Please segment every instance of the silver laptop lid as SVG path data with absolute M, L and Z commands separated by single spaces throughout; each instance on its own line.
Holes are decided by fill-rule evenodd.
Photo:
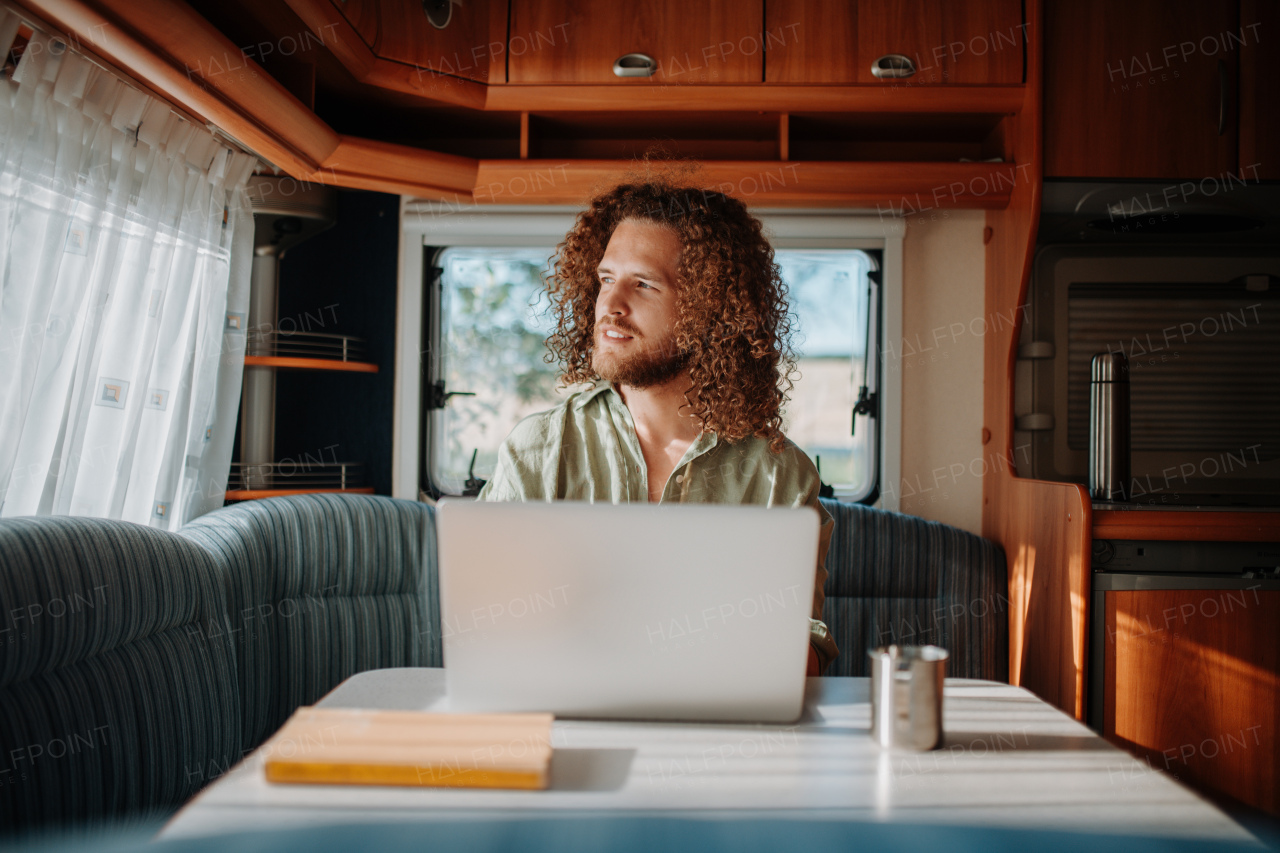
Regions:
M 814 510 L 692 504 L 487 503 L 446 500 L 437 510 L 443 645 L 449 708 L 478 711 L 548 711 L 564 716 L 787 722 L 797 719 L 802 707 L 820 518 Z

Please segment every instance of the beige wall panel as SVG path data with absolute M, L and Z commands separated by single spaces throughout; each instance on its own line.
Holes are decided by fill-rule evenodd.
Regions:
M 980 534 L 982 522 L 982 473 L 994 463 L 982 443 L 983 389 L 983 338 L 988 320 L 984 315 L 984 212 L 973 210 L 936 210 L 908 217 L 904 248 L 903 301 L 903 339 L 886 345 L 885 359 L 901 358 L 903 391 L 901 511 Z

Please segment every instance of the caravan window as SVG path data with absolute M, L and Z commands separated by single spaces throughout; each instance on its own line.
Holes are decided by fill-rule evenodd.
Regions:
M 431 335 L 430 380 L 444 382 L 444 408 L 429 409 L 425 459 L 431 486 L 441 494 L 461 494 L 475 454 L 474 476 L 483 480 L 492 473 L 501 441 L 523 417 L 552 407 L 577 388 L 559 388 L 557 366 L 545 362 L 545 339 L 553 327 L 542 279 L 553 249 L 458 247 L 438 251 L 428 327 Z M 843 499 L 862 500 L 875 492 L 876 450 L 873 419 L 857 416 L 857 431 L 852 428 L 859 387 L 876 388 L 873 356 L 871 381 L 867 381 L 868 309 L 872 299 L 868 278 L 876 263 L 866 251 L 845 249 L 777 250 L 776 258 L 787 286 L 794 319 L 793 342 L 798 369 L 784 418 L 784 432 L 819 464 L 823 478 Z

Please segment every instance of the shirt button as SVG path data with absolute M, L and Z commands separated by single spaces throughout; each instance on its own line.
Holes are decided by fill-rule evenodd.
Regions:
M 677 483 L 683 483 L 685 478 L 685 474 L 680 474 L 675 477 Z

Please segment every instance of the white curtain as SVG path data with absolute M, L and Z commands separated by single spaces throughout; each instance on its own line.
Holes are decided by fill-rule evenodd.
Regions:
M 223 503 L 239 401 L 252 254 L 253 218 L 243 187 L 258 161 L 229 147 L 162 104 L 37 32 L 27 47 L 12 80 L 0 79 L 0 516 L 67 514 L 115 518 L 171 529 Z M 12 32 L 13 17 L 0 8 L 0 36 Z

